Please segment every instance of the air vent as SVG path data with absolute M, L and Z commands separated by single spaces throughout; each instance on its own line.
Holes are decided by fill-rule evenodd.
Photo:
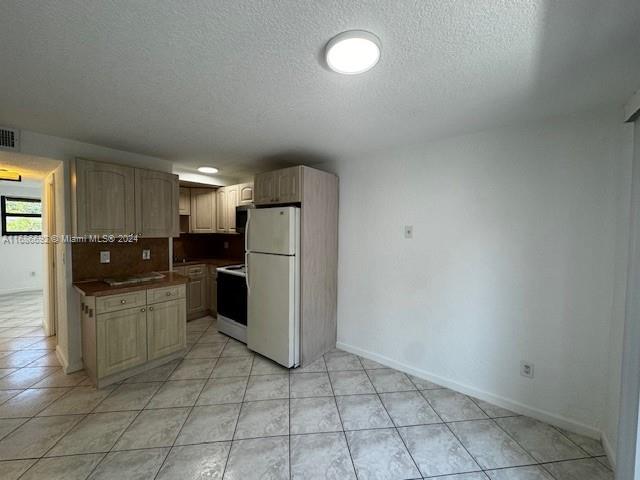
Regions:
M 4 150 L 8 150 L 15 151 L 19 150 L 19 130 L 4 127 L 0 127 L 0 149 Z

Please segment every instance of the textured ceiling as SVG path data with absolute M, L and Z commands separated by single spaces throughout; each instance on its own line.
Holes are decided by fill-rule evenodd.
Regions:
M 0 123 L 178 161 L 189 167 L 204 163 L 216 164 L 224 175 L 243 175 L 270 164 L 304 158 L 340 157 L 525 120 L 577 111 L 613 103 L 622 104 L 640 85 L 640 2 L 636 0 L 412 0 L 262 0 L 137 0 L 5 0 L 0 18 Z M 382 60 L 371 72 L 358 76 L 342 76 L 326 70 L 321 61 L 323 45 L 334 35 L 348 29 L 365 29 L 374 32 L 382 41 Z

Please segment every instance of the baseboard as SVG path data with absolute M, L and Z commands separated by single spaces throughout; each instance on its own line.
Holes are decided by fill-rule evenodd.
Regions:
M 615 470 L 616 459 L 616 455 L 609 440 L 607 436 L 603 432 L 600 439 L 606 454 L 611 465 Z
M 66 356 L 62 350 L 61 350 L 59 345 L 56 345 L 56 347 L 55 351 L 57 359 L 61 365 L 66 374 L 67 372 L 68 362 Z
M 25 288 L 8 289 L 0 290 L 0 296 L 5 295 L 10 295 L 22 293 L 33 292 L 43 292 L 42 288 L 24 287 Z
M 526 405 L 517 401 L 498 396 L 430 373 L 424 370 L 415 368 L 382 355 L 377 354 L 343 342 L 337 342 L 336 347 L 349 352 L 370 359 L 387 366 L 430 381 L 437 384 L 507 409 L 519 414 L 525 415 L 570 431 L 596 439 L 600 439 L 602 435 L 600 430 L 562 416 Z

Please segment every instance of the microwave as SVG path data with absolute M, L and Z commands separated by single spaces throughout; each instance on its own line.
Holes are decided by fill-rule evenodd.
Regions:
M 247 220 L 248 220 L 248 210 L 256 207 L 252 204 L 247 205 L 236 206 L 236 231 L 239 233 L 245 233 Z

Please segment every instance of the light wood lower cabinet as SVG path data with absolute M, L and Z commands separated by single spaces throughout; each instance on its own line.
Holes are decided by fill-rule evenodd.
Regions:
M 217 317 L 217 271 L 214 265 L 209 266 L 208 285 L 208 302 L 210 312 L 213 317 Z
M 97 317 L 97 354 L 98 376 L 105 377 L 142 364 L 147 361 L 147 319 L 146 308 L 142 307 L 103 314 Z
M 208 309 L 208 300 L 206 266 L 204 265 L 194 265 L 186 268 L 186 274 L 189 278 L 189 282 L 187 285 L 187 315 L 189 319 L 197 318 L 205 314 Z
M 99 297 L 81 296 L 82 347 L 84 367 L 92 381 L 99 387 L 105 386 L 159 365 L 174 358 L 184 352 L 186 347 L 186 284 L 139 291 L 128 294 Z M 131 299 L 126 295 L 134 295 L 137 302 L 144 298 L 144 304 L 134 307 L 116 309 Z
M 148 359 L 151 360 L 165 356 L 183 349 L 186 342 L 186 332 L 185 328 L 186 322 L 186 303 L 184 299 L 150 305 L 147 310 L 147 337 Z

